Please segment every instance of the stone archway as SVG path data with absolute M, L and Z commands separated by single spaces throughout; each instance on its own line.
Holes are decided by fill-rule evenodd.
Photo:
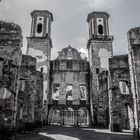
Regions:
M 89 114 L 87 109 L 85 108 L 80 108 L 78 111 L 78 125 L 82 126 L 89 125 Z
M 60 115 L 60 110 L 53 108 L 49 111 L 49 121 L 48 119 L 49 124 L 54 125 L 60 125 L 60 118 L 61 120 Z
M 64 125 L 74 125 L 74 110 L 71 108 L 67 108 L 66 110 L 65 108 L 64 115 Z
M 133 130 L 134 126 L 133 121 L 133 108 L 132 103 L 133 105 L 133 99 L 130 91 L 131 91 L 129 82 L 126 80 L 120 80 L 119 83 L 119 88 L 123 98 L 122 101 L 122 103 L 123 105 L 121 110 L 122 114 L 122 128 L 124 129 L 128 129 Z

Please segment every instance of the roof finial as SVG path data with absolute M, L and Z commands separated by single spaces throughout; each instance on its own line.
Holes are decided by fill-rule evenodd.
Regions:
M 68 48 L 72 48 L 70 44 L 68 47 Z

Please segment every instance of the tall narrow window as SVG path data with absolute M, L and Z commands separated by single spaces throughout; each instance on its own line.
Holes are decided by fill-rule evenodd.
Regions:
M 55 69 L 59 69 L 60 63 L 59 61 L 55 61 Z
M 73 65 L 73 61 L 69 60 L 68 59 L 66 63 L 67 69 L 72 69 Z
M 122 94 L 129 94 L 129 89 L 127 85 L 126 86 L 126 82 L 120 81 L 119 84 L 120 90 Z
M 42 31 L 42 24 L 40 22 L 37 26 L 37 33 L 41 33 Z
M 66 90 L 66 99 L 71 101 L 72 99 L 73 101 L 72 92 L 73 86 L 71 85 L 67 85 Z
M 41 67 L 40 70 L 43 74 L 43 67 Z
M 98 33 L 102 35 L 103 33 L 103 27 L 100 23 L 100 25 L 98 25 Z
M 122 89 L 123 93 L 126 93 L 126 85 L 123 81 L 122 83 L 122 87 L 123 91 Z
M 90 21 L 89 24 L 89 35 L 91 38 L 92 34 L 92 29 L 93 31 L 92 25 L 92 21 Z
M 96 68 L 96 74 L 99 74 L 99 68 Z
M 90 23 L 91 29 L 91 36 L 93 32 L 92 23 L 92 19 Z
M 53 87 L 53 92 L 52 99 L 55 100 L 59 100 L 59 84 L 54 84 Z
M 69 48 L 67 54 L 67 59 L 72 59 L 72 52 L 71 48 Z
M 81 100 L 86 100 L 87 92 L 86 90 L 86 86 L 84 85 L 80 85 L 80 96 Z

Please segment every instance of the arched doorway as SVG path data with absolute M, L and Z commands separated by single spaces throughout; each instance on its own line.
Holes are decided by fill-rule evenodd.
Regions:
M 74 125 L 74 110 L 71 108 L 67 108 L 64 112 L 64 125 Z
M 78 111 L 78 125 L 82 126 L 89 125 L 89 117 L 87 109 L 83 108 L 80 108 Z
M 49 113 L 49 123 L 52 125 L 60 125 L 60 110 L 56 109 L 51 109 Z

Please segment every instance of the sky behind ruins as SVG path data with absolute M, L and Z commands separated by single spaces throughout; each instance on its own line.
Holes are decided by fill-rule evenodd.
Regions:
M 58 54 L 57 52 L 63 48 L 68 46 L 69 44 L 73 47 L 83 52 L 86 50 L 86 46 L 88 38 L 88 26 L 86 20 L 88 14 L 93 11 L 107 11 L 110 15 L 109 23 L 110 27 L 110 35 L 114 35 L 113 50 L 115 55 L 119 54 L 123 54 L 127 53 L 128 44 L 127 41 L 127 33 L 129 29 L 140 25 L 140 0 L 3 0 L 0 4 L 0 20 L 8 21 L 13 22 L 20 25 L 22 29 L 24 38 L 24 46 L 22 49 L 24 54 L 26 51 L 26 37 L 30 35 L 31 23 L 31 19 L 30 14 L 33 10 L 38 9 L 46 9 L 53 13 L 54 19 L 52 26 L 52 39 L 53 43 L 52 58 L 55 58 Z

